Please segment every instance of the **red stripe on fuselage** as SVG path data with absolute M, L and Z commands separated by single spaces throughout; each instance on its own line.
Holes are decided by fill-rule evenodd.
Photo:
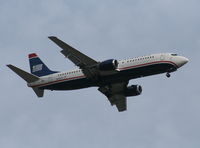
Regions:
M 177 69 L 178 67 L 174 62 L 170 61 L 156 61 L 154 62 L 153 62 L 142 64 L 132 66 L 120 68 L 120 70 L 126 70 L 140 67 L 150 65 L 162 63 L 168 63 L 174 65 Z M 65 82 L 63 81 L 73 80 L 81 78 L 85 78 L 85 75 L 83 75 L 81 76 L 73 77 L 65 79 L 59 80 L 54 81 L 42 84 L 31 86 L 34 87 L 38 87 L 47 86 L 53 84 L 55 84 L 59 82 Z

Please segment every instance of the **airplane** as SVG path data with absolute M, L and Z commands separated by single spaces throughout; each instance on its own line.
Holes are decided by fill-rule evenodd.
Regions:
M 142 86 L 138 85 L 132 85 L 128 86 L 129 80 L 153 75 L 165 73 L 167 77 L 170 77 L 170 73 L 174 72 L 185 64 L 189 61 L 187 58 L 178 55 L 174 53 L 164 53 L 154 54 L 122 60 L 111 59 L 100 62 L 95 60 L 72 47 L 58 38 L 54 36 L 50 36 L 49 39 L 62 48 L 61 53 L 78 67 L 77 69 L 70 71 L 59 72 L 50 70 L 35 53 L 29 54 L 30 73 L 23 70 L 10 64 L 7 66 L 18 75 L 27 82 L 27 86 L 32 88 L 38 97 L 43 97 L 44 93 L 44 90 L 73 90 L 91 87 L 98 87 L 98 90 L 106 96 L 111 104 L 116 106 L 119 112 L 127 110 L 127 97 L 136 96 L 140 95 L 142 92 Z

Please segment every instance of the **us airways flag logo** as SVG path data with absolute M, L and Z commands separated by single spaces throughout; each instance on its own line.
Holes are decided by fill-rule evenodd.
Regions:
M 34 65 L 32 68 L 32 72 L 37 72 L 42 70 L 43 64 L 37 64 L 39 65 Z

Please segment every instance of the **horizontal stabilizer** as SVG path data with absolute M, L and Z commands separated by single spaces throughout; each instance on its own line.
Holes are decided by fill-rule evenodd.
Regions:
M 43 97 L 44 93 L 44 90 L 40 89 L 36 87 L 32 88 L 38 97 Z
M 7 64 L 8 67 L 23 79 L 28 83 L 29 83 L 39 80 L 39 77 L 38 77 L 27 72 L 21 69 L 9 64 L 8 66 Z

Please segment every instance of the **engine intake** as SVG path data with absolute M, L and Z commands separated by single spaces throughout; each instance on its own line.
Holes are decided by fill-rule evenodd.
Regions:
M 135 96 L 140 95 L 142 92 L 142 87 L 139 85 L 133 85 L 129 86 L 126 88 L 124 93 L 126 97 Z
M 103 71 L 107 71 L 116 70 L 118 66 L 118 61 L 114 59 L 109 59 L 111 60 L 107 60 L 102 62 L 98 65 L 99 70 Z

